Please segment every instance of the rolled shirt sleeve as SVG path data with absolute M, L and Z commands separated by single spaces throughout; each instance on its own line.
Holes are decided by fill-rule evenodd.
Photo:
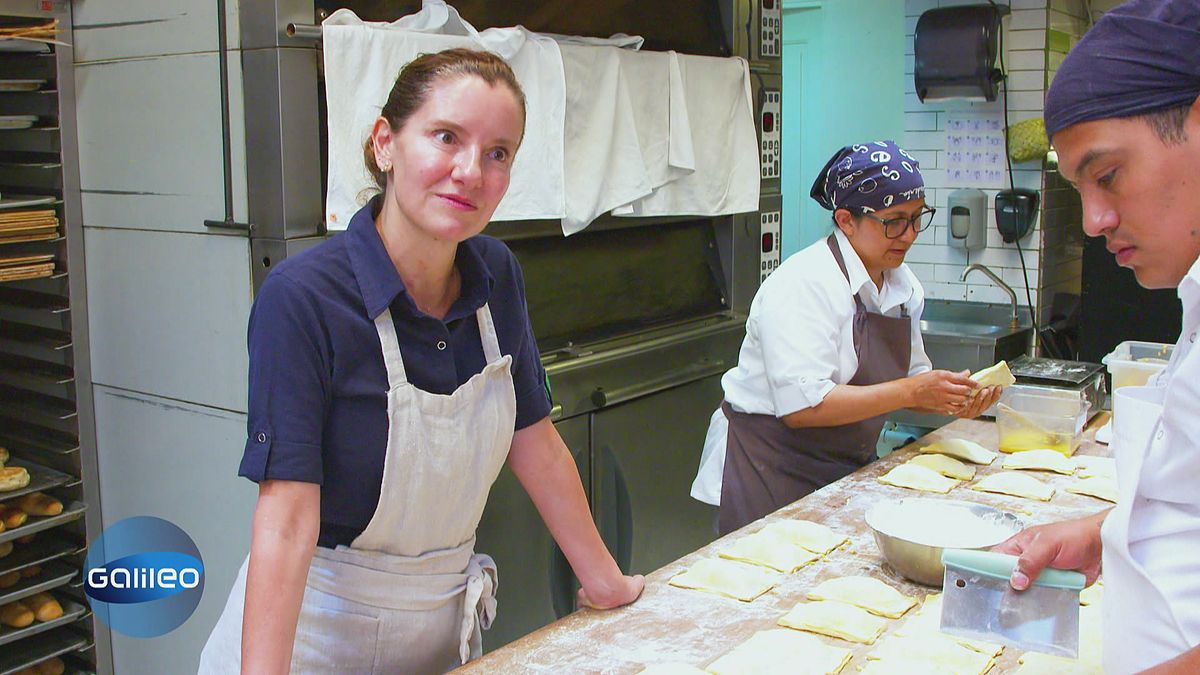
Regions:
M 914 297 L 909 307 L 911 320 L 911 351 L 908 375 L 911 376 L 932 370 L 933 366 L 924 348 L 923 337 L 920 326 L 924 305 L 924 299 L 919 284 L 914 275 L 913 280 L 915 286 Z
M 303 288 L 283 274 L 271 274 L 262 287 L 252 308 L 248 330 L 249 375 L 247 439 L 238 474 L 256 482 L 264 480 L 293 480 L 320 484 L 323 480 L 322 449 L 323 426 L 331 389 L 331 354 L 322 319 L 312 299 Z
M 772 287 L 762 298 L 762 304 L 753 328 L 758 331 L 764 367 L 776 416 L 782 416 L 818 405 L 835 386 L 834 378 L 841 361 L 839 346 L 843 339 L 843 329 L 850 316 L 832 301 L 833 296 L 812 283 L 796 288 Z

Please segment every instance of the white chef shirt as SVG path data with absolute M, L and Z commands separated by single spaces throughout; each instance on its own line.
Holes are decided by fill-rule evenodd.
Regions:
M 1200 260 L 1195 262 L 1177 289 L 1183 306 L 1182 331 L 1169 364 L 1153 385 L 1166 388 L 1160 427 L 1150 442 L 1133 497 L 1129 519 L 1128 536 L 1129 554 L 1162 594 L 1140 587 L 1144 582 L 1139 578 L 1127 579 L 1134 587 L 1121 589 L 1110 583 L 1109 592 L 1119 592 L 1145 599 L 1165 598 L 1178 631 L 1155 625 L 1137 616 L 1116 617 L 1106 614 L 1105 620 L 1118 623 L 1105 627 L 1106 636 L 1135 634 L 1140 628 L 1155 631 L 1126 648 L 1139 655 L 1132 661 L 1137 669 L 1146 668 L 1170 659 L 1200 643 L 1200 490 L 1200 423 L 1200 350 L 1193 349 L 1200 334 Z
M 909 376 L 932 369 L 924 348 L 919 323 L 925 300 L 920 282 L 906 265 L 884 272 L 883 289 L 877 288 L 845 235 L 837 227 L 833 230 L 847 268 L 849 287 L 824 238 L 793 255 L 763 282 L 751 305 L 738 365 L 726 373 L 722 380 L 726 400 L 737 411 L 782 416 L 818 405 L 835 385 L 849 383 L 859 367 L 853 341 L 854 293 L 860 297 L 867 311 L 899 318 L 903 304 L 912 320 Z

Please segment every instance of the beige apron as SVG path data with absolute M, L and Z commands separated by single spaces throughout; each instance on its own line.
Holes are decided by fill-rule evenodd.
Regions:
M 311 564 L 297 627 L 291 667 L 292 673 L 442 673 L 481 655 L 480 629 L 489 627 L 495 614 L 496 568 L 490 556 L 474 554 L 475 533 L 491 487 L 508 456 L 515 424 L 516 406 L 510 356 L 502 356 L 488 305 L 476 312 L 487 366 L 449 396 L 425 392 L 408 383 L 392 318 L 388 309 L 375 319 L 389 380 L 388 405 L 389 429 L 379 506 L 366 528 L 348 547 L 317 548 Z M 240 648 L 247 561 L 242 566 L 223 613 L 201 654 L 200 673 L 237 673 L 240 669 Z

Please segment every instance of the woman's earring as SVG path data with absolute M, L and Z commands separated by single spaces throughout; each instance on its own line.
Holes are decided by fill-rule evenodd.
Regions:
M 391 163 L 386 161 L 379 164 L 379 169 L 385 173 L 391 171 Z

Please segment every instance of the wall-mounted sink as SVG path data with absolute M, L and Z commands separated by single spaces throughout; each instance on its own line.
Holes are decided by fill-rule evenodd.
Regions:
M 1008 335 L 1020 330 L 1027 330 L 1022 328 L 1014 329 L 1007 325 L 994 325 L 978 323 L 970 323 L 958 321 L 930 320 L 924 319 L 920 322 L 921 333 L 926 336 L 941 336 L 952 337 L 956 336 L 969 337 L 984 337 L 995 338 Z

